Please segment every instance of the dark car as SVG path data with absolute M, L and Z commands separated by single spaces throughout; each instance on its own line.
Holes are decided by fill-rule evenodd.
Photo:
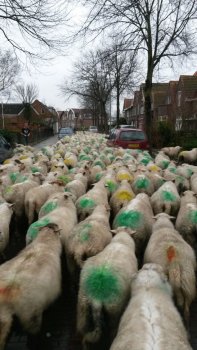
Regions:
M 1 135 L 0 136 L 0 163 L 1 163 L 6 159 L 12 156 L 13 152 L 13 149 L 8 141 Z
M 74 133 L 74 131 L 72 127 L 67 127 L 63 128 L 60 128 L 58 134 L 58 139 L 60 139 L 66 136 L 72 136 Z
M 112 131 L 108 137 L 107 145 L 113 147 L 118 147 L 136 149 L 148 150 L 149 149 L 149 145 L 147 137 L 143 130 L 139 129 L 125 128 L 120 128 Z

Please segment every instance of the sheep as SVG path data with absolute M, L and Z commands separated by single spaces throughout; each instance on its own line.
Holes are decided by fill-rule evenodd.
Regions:
M 123 180 L 128 180 L 130 182 L 134 181 L 133 180 L 133 176 L 130 172 L 128 168 L 125 166 L 121 166 L 117 171 L 116 176 L 116 180 L 120 182 Z
M 35 334 L 39 332 L 42 321 L 42 317 L 43 311 L 61 294 L 61 254 L 62 248 L 59 236 L 59 230 L 53 225 L 42 228 L 38 236 L 32 244 L 23 249 L 18 255 L 0 266 L 0 349 L 3 350 L 6 342 L 7 337 L 10 331 L 14 315 L 18 318 L 26 331 Z
M 134 177 L 134 180 L 132 184 L 132 188 L 135 194 L 141 193 L 145 193 L 150 196 L 153 194 L 154 190 L 154 186 L 152 182 L 150 180 L 148 176 L 148 175 L 143 174 L 139 174 Z
M 165 213 L 160 213 L 155 217 L 156 221 L 153 225 L 153 231 L 144 254 L 144 263 L 155 263 L 161 265 L 168 276 L 169 280 L 174 292 L 175 300 L 177 305 L 183 313 L 187 326 L 189 321 L 189 309 L 191 302 L 195 299 L 196 293 L 196 279 L 195 275 L 196 265 L 196 260 L 194 251 L 190 245 L 182 238 L 178 231 L 175 230 L 174 226 L 170 220 L 171 217 Z
M 161 213 L 161 212 L 165 212 L 170 215 L 177 215 L 180 205 L 180 197 L 178 193 L 177 189 L 175 185 L 172 181 L 168 181 L 165 183 L 151 196 L 150 201 L 155 215 Z
M 75 203 L 77 210 L 79 221 L 80 221 L 84 220 L 87 216 L 91 215 L 91 214 L 96 206 L 97 205 L 101 204 L 108 205 L 108 192 L 102 179 L 94 185 L 94 187 L 85 194 L 77 199 L 76 203 Z
M 88 180 L 85 173 L 83 174 L 78 174 L 77 173 L 78 177 L 76 177 L 65 186 L 65 191 L 68 191 L 72 193 L 75 199 L 75 201 L 80 197 L 84 195 L 86 192 L 87 188 L 87 184 Z M 86 179 L 82 179 L 83 176 Z
M 129 185 L 128 180 L 122 180 L 119 187 L 118 188 L 112 195 L 110 199 L 110 206 L 112 210 L 113 218 L 115 217 L 121 208 L 128 204 L 135 196 L 135 194 L 132 189 L 130 183 Z
M 51 194 L 53 193 L 60 192 L 64 190 L 63 186 L 60 186 L 58 182 L 57 183 L 49 184 L 50 183 L 45 183 L 27 191 L 25 195 L 25 211 L 28 221 L 29 226 L 34 220 L 36 214 L 37 216 L 42 206 L 46 201 Z
M 37 221 L 31 224 L 28 229 L 26 236 L 26 244 L 28 244 L 32 242 L 38 234 L 39 230 L 39 228 L 45 226 L 50 223 L 53 223 L 57 225 L 61 231 L 61 237 L 62 243 L 64 246 L 65 239 L 66 237 L 77 223 L 77 215 L 76 208 L 73 202 L 72 196 L 73 195 L 65 191 L 64 195 L 65 199 L 64 206 L 57 207 L 57 208 L 47 214 Z
M 190 180 L 191 186 L 191 190 L 197 194 L 197 173 L 195 173 L 191 176 Z
M 77 330 L 82 335 L 83 349 L 87 349 L 89 344 L 96 345 L 102 342 L 104 335 L 104 327 L 108 327 L 107 336 L 104 340 L 106 346 L 114 337 L 117 329 L 119 320 L 130 297 L 130 286 L 132 275 L 137 272 L 137 262 L 135 254 L 135 245 L 133 239 L 128 235 L 133 233 L 127 228 L 120 228 L 118 233 L 104 249 L 104 250 L 95 256 L 88 259 L 85 263 L 81 272 L 80 279 L 80 284 L 78 296 L 77 315 Z M 104 348 L 104 345 L 99 347 Z
M 195 247 L 196 249 L 197 237 L 196 239 L 197 229 L 197 195 L 192 191 L 185 191 L 182 195 L 180 204 L 180 208 L 176 219 L 175 227 L 186 241 L 188 243 L 194 248 Z
M 162 169 L 166 169 L 168 166 L 170 162 L 170 158 L 163 152 L 161 151 L 156 155 L 155 160 L 155 164 Z
M 177 146 L 173 147 L 165 147 L 161 149 L 161 151 L 172 159 L 177 158 L 177 157 L 180 152 L 182 148 L 183 147 Z
M 188 340 L 187 334 L 180 315 L 173 302 L 172 295 L 172 289 L 160 265 L 154 264 L 145 264 L 141 270 L 133 278 L 131 284 L 131 292 L 132 296 L 128 305 L 121 319 L 116 337 L 111 345 L 110 350 L 140 350 L 151 349 L 164 350 L 168 349 L 179 350 L 192 350 Z
M 72 276 L 73 280 L 77 280 L 78 276 L 76 276 L 79 270 L 83 267 L 85 260 L 90 257 L 98 253 L 103 250 L 106 245 L 111 242 L 112 236 L 110 229 L 109 220 L 110 210 L 109 206 L 101 205 L 97 205 L 94 210 L 93 213 L 84 220 L 77 224 L 66 238 L 65 242 L 65 246 L 67 261 L 68 270 Z
M 145 174 L 147 175 L 147 176 L 151 182 L 154 188 L 154 191 L 157 191 L 159 187 L 160 187 L 167 181 L 162 176 L 156 173 L 152 172 L 149 172 Z
M 153 213 L 152 208 L 150 204 L 149 198 L 147 194 L 143 193 L 139 194 L 133 199 L 124 207 L 119 211 L 114 220 L 112 225 L 113 229 L 123 226 L 129 227 L 137 232 L 132 236 L 135 242 L 136 250 L 136 255 L 139 260 L 139 264 L 145 248 L 145 247 L 150 236 L 152 231 L 153 219 Z
M 39 212 L 38 217 L 40 219 L 44 216 L 51 212 L 55 209 L 59 207 L 63 207 L 68 205 L 68 196 L 71 197 L 74 201 L 74 198 L 72 194 L 63 192 L 56 192 L 51 194 L 46 202 L 44 203 Z
M 13 213 L 13 208 L 12 210 L 13 204 L 10 204 L 5 202 L 0 204 L 0 219 L 1 217 L 0 226 L 0 254 L 3 253 L 3 252 L 8 244 L 9 240 L 9 229 L 11 220 Z
M 174 177 L 176 178 L 175 179 L 174 181 L 175 185 L 177 188 L 179 194 L 183 194 L 182 193 L 188 190 L 190 190 L 190 183 L 188 179 L 183 176 L 178 175 Z
M 178 162 L 180 163 L 185 162 L 191 164 L 192 164 L 196 163 L 197 159 L 197 148 L 193 148 L 192 150 L 188 151 L 181 151 L 178 155 Z

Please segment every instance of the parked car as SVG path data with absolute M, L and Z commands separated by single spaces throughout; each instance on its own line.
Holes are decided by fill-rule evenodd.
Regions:
M 13 149 L 8 141 L 1 135 L 0 136 L 0 163 L 1 163 L 6 159 L 12 156 L 13 152 Z
M 119 129 L 114 129 L 107 138 L 108 138 L 107 145 L 111 147 L 118 147 L 118 146 L 123 148 L 140 149 L 147 150 L 149 149 L 149 145 L 147 137 L 143 130 L 139 129 L 127 128 L 117 128 Z
M 58 134 L 58 139 L 60 139 L 66 136 L 70 136 L 74 134 L 74 131 L 72 127 L 67 127 L 63 128 L 60 128 Z
M 94 133 L 98 133 L 98 129 L 97 126 L 90 126 L 89 129 L 89 131 Z

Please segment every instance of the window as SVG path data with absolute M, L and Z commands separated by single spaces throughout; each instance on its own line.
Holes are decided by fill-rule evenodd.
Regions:
M 132 131 L 122 131 L 120 134 L 120 140 L 125 141 L 144 140 L 145 140 L 145 136 L 143 132 L 142 131 L 134 130 Z

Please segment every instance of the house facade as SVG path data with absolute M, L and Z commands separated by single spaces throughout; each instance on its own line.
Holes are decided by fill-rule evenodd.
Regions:
M 170 81 L 167 83 L 153 83 L 151 101 L 152 99 L 152 119 L 153 125 L 157 125 L 158 122 L 164 121 L 168 121 L 175 130 L 183 130 L 188 131 L 193 130 L 197 130 L 197 72 L 193 75 L 181 75 L 178 81 Z M 145 103 L 144 94 L 144 84 L 141 83 L 140 90 L 134 92 L 133 103 L 129 117 L 129 122 L 133 127 L 140 128 L 145 130 L 144 101 Z M 123 110 L 125 109 L 125 104 Z
M 67 125 L 65 126 L 70 126 L 76 129 L 76 130 L 87 129 L 92 125 L 95 125 L 95 120 L 93 111 L 89 109 L 82 108 L 80 109 L 76 108 L 72 108 L 67 111 Z

